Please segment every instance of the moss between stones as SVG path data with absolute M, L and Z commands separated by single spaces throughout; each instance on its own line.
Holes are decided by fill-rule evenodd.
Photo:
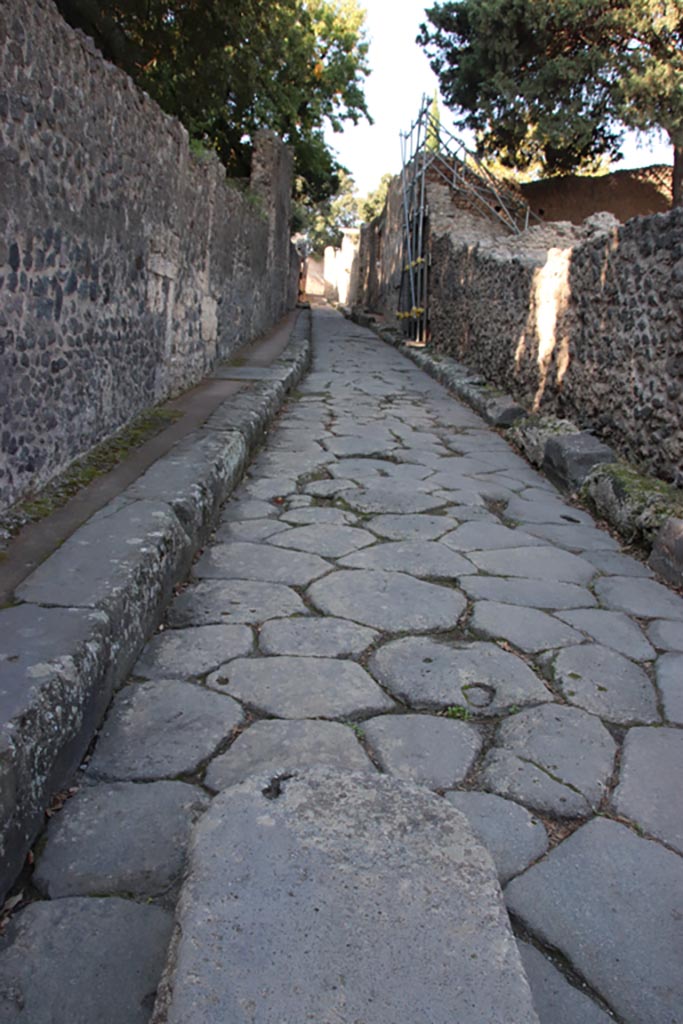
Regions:
M 182 411 L 162 406 L 156 406 L 142 414 L 111 438 L 98 445 L 86 456 L 76 461 L 62 474 L 38 493 L 21 501 L 0 516 L 0 547 L 29 523 L 41 520 L 65 505 L 71 498 L 95 479 L 111 471 L 132 450 L 140 446 L 183 416 Z M 4 555 L 0 549 L 0 558 Z

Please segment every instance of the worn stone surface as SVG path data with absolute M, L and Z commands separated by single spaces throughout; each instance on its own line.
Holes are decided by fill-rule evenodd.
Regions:
M 442 538 L 442 542 L 457 551 L 467 552 L 491 549 L 500 550 L 507 548 L 520 548 L 530 546 L 543 546 L 543 541 L 528 534 L 521 530 L 514 530 L 500 524 L 484 522 L 469 522 L 463 524 Z
M 680 970 L 680 952 L 683 939 L 683 859 L 656 843 L 638 837 L 624 825 L 599 818 L 586 824 L 557 847 L 546 859 L 509 884 L 505 892 L 509 909 L 542 941 L 559 950 L 623 1020 L 661 1024 L 673 1024 L 683 1003 L 683 975 Z
M 597 719 L 578 709 L 554 704 L 526 710 L 505 720 L 499 728 L 494 747 L 485 760 L 480 779 L 483 787 L 535 809 L 566 817 L 582 816 L 597 808 L 607 791 L 607 784 L 612 773 L 616 746 L 610 734 Z
M 619 552 L 619 544 L 609 533 L 596 527 L 576 524 L 557 525 L 545 524 L 527 524 L 526 529 L 528 533 L 548 543 L 554 544 L 571 552 L 578 553 L 584 558 L 587 552 Z
M 575 584 L 521 579 L 507 579 L 485 576 L 470 576 L 461 578 L 460 586 L 472 598 L 506 604 L 520 605 L 528 608 L 549 609 L 569 609 L 581 607 L 593 607 L 596 603 L 596 599 L 588 589 Z
M 341 774 L 330 769 L 298 773 L 289 779 L 270 783 L 268 777 L 255 778 L 218 796 L 197 830 L 190 871 L 177 914 L 179 932 L 166 973 L 167 985 L 154 1013 L 154 1024 L 208 1024 L 220 1016 L 240 1021 L 372 1020 L 374 1024 L 415 1024 L 428 1005 L 432 1024 L 450 1024 L 457 1018 L 476 1024 L 531 1024 L 537 1020 L 500 897 L 491 859 L 470 833 L 465 819 L 443 801 L 423 789 L 389 777 Z M 384 977 L 383 964 L 391 965 L 390 977 Z
M 172 920 L 169 914 L 155 906 L 143 906 L 124 899 L 69 898 L 32 904 L 12 919 L 0 959 L 0 1016 L 5 1024 L 53 1024 L 57 1021 L 67 1021 L 71 1024 L 90 1024 L 94 1021 L 105 1021 L 109 1024 L 147 1024 L 171 934 Z
M 596 609 L 557 612 L 558 617 L 569 624 L 587 634 L 595 640 L 627 657 L 637 661 L 648 661 L 653 659 L 656 653 L 637 623 L 622 613 Z
M 272 618 L 290 615 L 304 615 L 308 613 L 306 607 L 295 591 L 284 585 L 239 580 L 235 581 L 206 581 L 189 587 L 174 600 L 168 611 L 168 621 L 171 626 L 179 628 L 187 626 L 210 624 L 260 623 Z
M 595 573 L 595 567 L 578 556 L 571 553 L 548 547 L 535 547 L 531 550 L 524 548 L 515 548 L 482 552 L 476 551 L 470 552 L 468 556 L 478 568 L 488 573 L 504 576 L 518 577 L 581 584 L 589 583 Z
M 493 794 L 473 791 L 456 791 L 445 794 L 446 800 L 465 815 L 474 833 L 492 854 L 501 887 L 511 878 L 520 873 L 547 851 L 548 837 L 542 822 L 521 805 Z
M 598 644 L 590 644 L 561 651 L 555 662 L 555 678 L 569 702 L 611 721 L 623 724 L 659 721 L 655 691 L 648 677 L 642 668 L 615 651 Z
M 683 771 L 683 731 L 676 729 L 639 727 L 628 731 L 623 748 L 619 783 L 612 800 L 615 812 L 640 826 L 648 833 L 662 840 L 683 854 L 683 793 L 680 782 Z
M 547 495 L 543 498 L 539 497 L 534 500 L 529 500 L 521 496 L 512 497 L 508 503 L 505 512 L 506 518 L 526 524 L 555 524 L 559 525 L 578 524 L 593 525 L 593 521 L 587 513 L 561 501 L 551 495 Z
M 470 625 L 475 632 L 494 639 L 503 638 L 521 650 L 531 653 L 581 643 L 585 638 L 571 627 L 545 612 L 534 608 L 505 604 L 493 601 L 479 601 L 475 603 Z
M 474 572 L 474 568 L 470 562 L 439 542 L 419 541 L 395 541 L 376 545 L 372 548 L 357 552 L 340 560 L 339 564 L 344 567 L 353 568 L 403 572 L 419 578 L 435 578 L 454 579 L 462 575 Z
M 453 516 L 418 514 L 386 514 L 374 516 L 364 524 L 367 529 L 380 536 L 394 541 L 435 540 L 454 528 L 456 520 Z
M 310 718 L 356 718 L 392 709 L 394 705 L 360 665 L 348 661 L 329 658 L 309 658 L 280 656 L 255 659 L 239 659 L 218 670 L 209 677 L 208 685 L 236 698 L 247 706 L 265 714 L 291 719 Z
M 650 623 L 647 632 L 652 643 L 656 648 L 668 651 L 683 652 L 683 629 L 680 622 L 662 620 L 658 620 Z
M 228 544 L 217 544 L 208 549 L 193 568 L 193 575 L 199 579 L 215 579 L 246 580 L 304 586 L 330 571 L 331 565 L 316 555 L 283 550 L 263 544 L 237 542 Z
M 683 725 L 683 655 L 671 653 L 662 656 L 657 660 L 656 673 L 657 685 L 662 698 L 665 717 L 672 722 Z
M 374 483 L 353 490 L 345 491 L 343 497 L 345 504 L 355 511 L 362 513 L 417 513 L 426 512 L 443 506 L 444 502 L 440 497 L 418 492 L 412 482 L 404 487 L 397 484 L 393 487 L 384 486 Z
M 600 601 L 608 608 L 622 611 L 635 616 L 645 618 L 659 618 L 683 621 L 683 599 L 663 585 L 653 580 L 627 577 L 609 577 L 596 580 L 595 591 Z
M 583 558 L 593 564 L 597 569 L 606 574 L 614 574 L 622 576 L 629 576 L 649 578 L 653 575 L 651 570 L 641 561 L 629 555 L 608 551 L 590 551 L 586 550 L 581 553 Z
M 133 675 L 147 679 L 196 678 L 203 676 L 223 663 L 233 658 L 245 656 L 253 652 L 254 642 L 252 631 L 246 625 L 208 625 L 175 630 L 166 630 L 153 637 L 146 646 L 143 654 L 134 667 Z
M 32 880 L 40 892 L 52 899 L 68 896 L 109 895 L 131 895 L 139 899 L 167 895 L 180 880 L 191 828 L 208 804 L 207 796 L 196 787 L 172 780 L 145 784 L 123 783 L 82 787 L 48 823 L 46 844 L 40 855 Z
M 537 949 L 528 942 L 518 941 L 522 962 L 531 988 L 535 1008 L 539 1016 L 540 1024 L 610 1024 L 614 1018 L 605 1011 L 584 992 L 570 983 L 562 973 Z
M 427 638 L 407 637 L 385 645 L 371 657 L 370 672 L 399 699 L 414 708 L 437 710 L 457 705 L 475 715 L 495 715 L 512 706 L 553 700 L 552 695 L 542 682 L 520 658 L 490 643 L 448 644 Z
M 393 572 L 354 570 L 341 570 L 310 586 L 308 593 L 310 600 L 325 614 L 349 619 L 388 632 L 446 630 L 455 627 L 466 606 L 465 598 L 458 591 L 415 579 L 403 573 Z
M 289 528 L 288 524 L 274 519 L 259 519 L 228 522 L 218 528 L 215 534 L 215 540 L 220 543 L 238 541 L 254 542 L 264 540 L 279 532 L 283 532 Z
M 470 770 L 480 750 L 482 741 L 476 730 L 462 722 L 426 715 L 383 715 L 364 722 L 362 728 L 367 744 L 383 770 L 393 775 L 436 789 L 447 789 L 459 784 Z
M 298 527 L 289 531 L 284 535 L 276 536 L 270 540 L 274 545 L 299 551 L 308 552 L 328 558 L 338 558 L 374 543 L 376 538 L 365 530 L 353 527 L 323 523 Z
M 225 753 L 215 758 L 207 769 L 205 784 L 211 789 L 219 791 L 242 782 L 257 773 L 261 776 L 286 774 L 306 767 L 327 765 L 342 771 L 376 771 L 351 728 L 338 722 L 298 720 L 267 720 L 257 722 L 239 736 Z
M 116 780 L 153 780 L 191 773 L 223 743 L 243 721 L 244 713 L 234 700 L 189 683 L 177 681 L 156 681 L 130 685 L 122 690 L 115 699 L 98 740 L 89 768 L 90 773 L 97 777 Z
M 259 636 L 259 648 L 264 654 L 327 657 L 339 657 L 359 655 L 380 636 L 376 631 L 344 619 L 311 616 L 298 618 L 280 619 L 271 620 L 262 627 Z

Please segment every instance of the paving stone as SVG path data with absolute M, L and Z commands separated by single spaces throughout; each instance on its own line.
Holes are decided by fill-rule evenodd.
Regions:
M 683 621 L 683 599 L 665 586 L 653 580 L 625 577 L 608 577 L 596 580 L 595 591 L 599 599 L 606 607 L 644 618 L 659 618 Z
M 315 480 L 305 485 L 303 489 L 305 493 L 313 497 L 328 498 L 343 494 L 350 490 L 359 490 L 359 485 L 353 481 L 349 480 L 335 479 L 326 479 L 322 480 Z
M 4 1024 L 91 1024 L 147 1024 L 171 935 L 172 919 L 166 912 L 156 906 L 143 906 L 124 899 L 67 898 L 33 903 L 12 919 L 0 958 L 0 1017 Z
M 585 993 L 570 983 L 551 961 L 531 944 L 518 940 L 522 961 L 531 989 L 534 1003 L 541 1024 L 613 1024 L 614 1018 L 600 1007 Z
M 315 769 L 278 782 L 256 777 L 217 796 L 197 830 L 190 871 L 177 912 L 178 938 L 169 968 L 169 995 L 157 1020 L 166 1024 L 213 1024 L 217 1019 L 235 1022 L 370 1021 L 374 1024 L 411 1024 L 422 1019 L 428 1006 L 430 1024 L 451 1024 L 455 1019 L 475 1024 L 538 1024 L 530 994 L 501 902 L 491 860 L 471 834 L 464 818 L 426 789 L 389 777 Z
M 488 754 L 481 773 L 480 782 L 485 788 L 535 809 L 563 817 L 583 816 L 596 809 L 604 796 L 612 773 L 616 746 L 614 740 L 598 719 L 579 709 L 553 704 L 525 710 L 505 720 L 499 728 L 495 746 Z
M 331 525 L 351 525 L 356 521 L 356 517 L 349 513 L 340 509 L 315 506 L 287 510 L 280 518 L 280 522 L 297 526 L 304 525 L 324 524 Z
M 214 540 L 220 543 L 238 541 L 253 542 L 263 540 L 288 529 L 287 524 L 275 519 L 252 519 L 254 520 L 234 521 L 226 523 L 217 530 Z
M 584 551 L 582 557 L 591 563 L 600 571 L 606 574 L 613 574 L 621 576 L 649 577 L 653 575 L 650 569 L 642 562 L 628 555 L 604 551 Z
M 208 548 L 193 568 L 193 575 L 200 579 L 219 579 L 250 580 L 304 586 L 330 571 L 331 565 L 316 555 L 282 550 L 268 545 L 238 542 L 227 544 L 216 544 Z M 347 529 L 334 527 L 330 529 Z
M 232 696 L 264 714 L 287 719 L 318 718 L 357 718 L 393 709 L 395 706 L 362 667 L 353 662 L 331 658 L 278 656 L 258 659 L 239 659 L 228 664 L 209 677 L 208 685 Z
M 553 700 L 552 695 L 542 682 L 521 659 L 493 644 L 482 642 L 456 645 L 437 642 L 429 638 L 407 637 L 385 645 L 372 656 L 369 670 L 396 697 L 415 709 L 438 710 L 458 705 L 477 715 L 497 715 L 514 705 L 522 705 Z
M 371 432 L 368 436 L 357 436 L 333 437 L 326 439 L 325 446 L 330 452 L 339 457 L 344 457 L 361 455 L 366 456 L 381 456 L 395 451 L 399 443 L 389 435 L 382 436 L 381 434 L 375 435 Z
M 424 490 L 418 485 L 433 474 L 431 468 L 413 464 L 405 463 L 399 464 L 386 460 L 367 458 L 348 458 L 328 467 L 332 477 L 353 480 L 368 486 L 374 486 L 375 481 L 390 483 L 397 487 L 401 483 L 406 483 L 418 490 Z
M 377 544 L 373 547 L 346 557 L 339 561 L 340 566 L 351 568 L 399 571 L 420 578 L 435 578 L 454 579 L 463 574 L 470 574 L 476 570 L 469 561 L 438 542 L 422 541 L 397 541 Z
M 441 542 L 458 551 L 473 551 L 491 549 L 498 550 L 506 548 L 520 548 L 530 546 L 542 546 L 542 541 L 519 530 L 514 530 L 500 524 L 487 522 L 467 522 L 445 536 Z
M 380 716 L 364 722 L 362 728 L 367 743 L 380 767 L 390 774 L 436 789 L 447 789 L 463 781 L 477 757 L 483 741 L 476 730 L 462 722 L 433 716 L 404 714 Z
M 587 551 L 596 551 L 619 552 L 619 544 L 609 533 L 594 526 L 580 525 L 568 525 L 529 524 L 526 528 L 528 533 L 572 552 L 579 552 L 583 555 Z
M 466 607 L 465 598 L 456 590 L 415 579 L 403 573 L 359 570 L 341 570 L 312 585 L 307 592 L 310 600 L 325 614 L 349 619 L 388 632 L 424 632 L 453 629 Z
M 622 613 L 596 609 L 557 612 L 559 618 L 587 634 L 600 643 L 636 661 L 649 661 L 655 657 L 656 653 L 637 623 Z
M 463 590 L 472 598 L 539 609 L 569 609 L 596 605 L 596 599 L 590 591 L 575 584 L 523 579 L 506 579 L 484 576 L 463 577 L 460 583 Z
M 452 529 L 456 524 L 452 517 L 440 515 L 408 514 L 388 514 L 376 516 L 364 524 L 367 529 L 382 537 L 397 541 L 408 540 L 406 541 L 420 540 L 424 541 L 435 540 Z
M 659 722 L 654 688 L 642 668 L 615 651 L 598 644 L 589 644 L 561 651 L 555 662 L 555 678 L 569 702 L 613 722 L 624 724 L 639 722 Z
M 244 712 L 234 700 L 189 683 L 177 681 L 156 681 L 126 686 L 116 697 L 102 729 L 88 770 L 97 777 L 115 780 L 151 780 L 191 773 L 225 741 L 244 719 Z
M 264 500 L 269 501 L 295 493 L 297 489 L 297 484 L 294 476 L 283 477 L 279 476 L 271 477 L 258 476 L 245 479 L 240 489 L 240 494 L 245 496 L 249 499 Z
M 503 550 L 477 551 L 470 552 L 469 556 L 476 566 L 485 572 L 498 575 L 583 584 L 588 584 L 595 574 L 595 567 L 578 556 L 552 547 L 535 547 L 531 549 L 522 547 Z
M 379 635 L 375 630 L 344 619 L 310 616 L 312 617 L 292 618 L 271 620 L 262 627 L 259 637 L 259 647 L 263 654 L 326 657 L 348 657 L 360 655 L 371 644 L 376 641 Z
M 226 752 L 213 760 L 207 769 L 205 784 L 213 790 L 218 791 L 242 782 L 256 773 L 272 776 L 287 774 L 304 767 L 327 765 L 342 771 L 376 771 L 372 763 L 349 726 L 336 722 L 300 720 L 268 720 L 256 722 L 238 737 Z
M 190 678 L 201 677 L 230 659 L 245 656 L 253 652 L 254 642 L 252 631 L 245 625 L 208 625 L 175 630 L 166 630 L 156 635 L 150 640 L 133 670 L 133 675 L 147 679 Z
M 683 725 L 683 655 L 671 653 L 660 656 L 656 665 L 656 674 L 657 684 L 662 697 L 663 708 L 665 717 L 672 722 Z
M 260 623 L 272 618 L 290 615 L 309 614 L 300 597 L 287 586 L 246 581 L 207 581 L 189 587 L 174 600 L 169 609 L 167 617 L 170 625 L 174 627 L 220 623 Z
M 624 741 L 619 784 L 612 798 L 612 804 L 617 814 L 633 821 L 650 834 L 662 840 L 683 854 L 683 790 L 680 783 L 683 772 L 683 731 L 671 728 L 638 727 L 629 730 Z
M 241 499 L 232 498 L 224 507 L 221 516 L 221 523 L 230 523 L 244 520 L 274 517 L 278 516 L 278 507 L 266 501 L 245 498 Z
M 650 623 L 647 632 L 652 643 L 656 648 L 676 652 L 683 652 L 683 628 L 679 622 L 663 620 L 657 620 Z
M 475 603 L 470 625 L 475 632 L 496 639 L 503 638 L 523 651 L 533 653 L 549 649 L 582 643 L 584 638 L 581 634 L 551 615 L 537 609 L 489 601 L 480 601 Z
M 139 899 L 163 895 L 172 890 L 180 880 L 191 828 L 206 808 L 209 799 L 199 788 L 181 782 L 161 781 L 144 784 L 122 783 L 82 787 L 48 823 L 46 844 L 39 858 L 32 880 L 39 891 L 53 900 L 67 896 L 110 895 L 131 895 Z
M 594 525 L 591 517 L 586 513 L 546 495 L 544 499 L 540 497 L 535 500 L 528 500 L 521 496 L 513 496 L 507 505 L 505 514 L 507 518 L 525 523 L 554 524 L 560 525 L 573 524 L 584 524 L 590 526 Z
M 457 791 L 445 794 L 445 799 L 466 816 L 474 833 L 490 852 L 494 861 L 501 886 L 525 869 L 548 850 L 548 838 L 543 823 L 524 807 L 512 801 L 493 794 L 470 791 Z
M 683 937 L 683 860 L 656 843 L 637 837 L 628 827 L 602 818 L 589 822 L 553 850 L 547 858 L 507 885 L 506 896 L 510 910 L 544 942 L 560 951 L 623 1020 L 651 1024 L 673 1024 L 683 1003 L 683 973 L 679 967 Z
M 374 486 L 360 487 L 356 490 L 344 492 L 343 500 L 351 508 L 362 513 L 418 513 L 428 511 L 440 507 L 444 504 L 443 500 L 433 495 L 419 492 L 410 485 L 406 487 L 402 487 L 397 484 L 393 487 L 383 486 Z
M 286 534 L 273 537 L 271 543 L 274 545 L 331 558 L 339 558 L 364 547 L 376 543 L 376 538 L 366 530 L 343 525 L 323 524 L 315 524 L 291 529 Z

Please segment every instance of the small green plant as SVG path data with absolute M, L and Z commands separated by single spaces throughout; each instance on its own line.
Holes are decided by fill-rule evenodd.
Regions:
M 447 707 L 444 713 L 444 717 L 466 721 L 471 718 L 471 713 L 469 709 L 461 705 L 453 705 L 448 707 Z

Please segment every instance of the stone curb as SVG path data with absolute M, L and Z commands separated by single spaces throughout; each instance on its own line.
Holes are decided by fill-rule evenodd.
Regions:
M 682 506 L 671 515 L 661 511 L 666 502 L 658 500 L 633 503 L 613 481 L 624 467 L 613 450 L 589 431 L 582 431 L 568 420 L 530 414 L 509 396 L 488 384 L 479 374 L 448 356 L 435 356 L 406 344 L 403 335 L 394 327 L 378 324 L 365 313 L 361 318 L 355 310 L 341 308 L 346 317 L 373 330 L 382 340 L 390 344 L 480 414 L 485 421 L 498 428 L 511 428 L 510 435 L 529 461 L 544 472 L 555 485 L 567 492 L 578 492 L 583 500 L 626 541 L 639 543 L 652 552 L 648 564 L 661 576 L 674 586 L 683 587 L 683 547 L 681 517 Z M 655 488 L 659 482 L 649 477 L 651 486 Z M 631 475 L 637 475 L 630 467 L 626 467 Z
M 68 785 L 99 725 L 115 689 L 124 682 L 147 639 L 157 625 L 177 583 L 185 577 L 195 554 L 209 536 L 219 508 L 235 487 L 286 396 L 305 374 L 311 359 L 311 313 L 301 311 L 284 354 L 272 364 L 273 379 L 248 386 L 222 403 L 201 428 L 186 436 L 114 500 L 94 515 L 16 589 L 16 604 L 0 612 L 0 900 L 13 883 L 44 820 L 44 812 L 53 794 Z

